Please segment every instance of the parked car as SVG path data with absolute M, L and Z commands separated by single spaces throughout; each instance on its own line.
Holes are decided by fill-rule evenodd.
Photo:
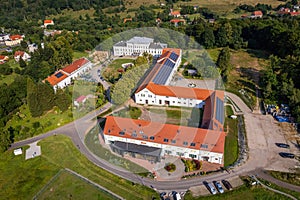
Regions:
M 295 155 L 291 153 L 281 152 L 280 151 L 279 155 L 284 158 L 295 158 Z
M 216 188 L 219 192 L 220 193 L 224 193 L 224 191 L 221 185 L 218 181 L 213 181 L 213 183 Z
M 174 200 L 181 200 L 181 197 L 179 193 L 175 191 L 172 191 L 172 195 Z
M 210 192 L 211 192 L 214 196 L 217 192 L 215 188 L 212 184 L 207 182 L 208 181 L 204 181 L 203 183 Z
M 222 180 L 222 183 L 227 190 L 232 190 L 233 187 L 232 186 L 229 181 L 225 180 Z
M 275 143 L 278 147 L 283 148 L 289 148 L 291 147 L 287 144 L 281 143 Z

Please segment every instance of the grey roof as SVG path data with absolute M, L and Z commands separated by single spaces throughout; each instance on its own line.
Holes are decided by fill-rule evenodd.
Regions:
M 121 41 L 117 43 L 113 46 L 126 47 L 126 42 L 122 41 Z
M 140 154 L 154 156 L 159 157 L 161 153 L 161 149 L 159 148 L 152 147 L 141 145 L 140 145 L 129 143 L 117 141 L 113 141 L 115 142 L 111 145 L 114 147 L 120 150 L 126 151 L 129 152 L 139 153 Z
M 156 49 L 163 49 L 164 48 L 162 44 L 160 43 L 150 43 L 150 44 L 149 48 Z
M 135 37 L 131 38 L 131 39 L 126 42 L 128 43 L 142 44 L 146 44 L 151 43 L 155 40 L 154 39 L 145 37 Z

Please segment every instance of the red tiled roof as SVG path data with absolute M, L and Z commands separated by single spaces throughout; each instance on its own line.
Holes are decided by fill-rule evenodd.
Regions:
M 54 23 L 53 20 L 44 20 L 44 24 L 53 24 Z
M 79 58 L 81 59 L 76 60 L 71 64 L 63 68 L 62 70 L 67 73 L 70 74 L 78 69 L 84 65 L 89 62 L 88 60 L 84 58 Z
M 21 56 L 19 57 L 23 57 L 23 56 L 25 52 L 23 51 L 16 51 L 14 55 L 14 57 Z
M 208 98 L 213 92 L 214 91 L 204 89 L 194 88 L 190 88 L 174 86 L 159 85 L 151 82 L 144 88 L 146 88 L 153 93 L 160 96 L 166 96 L 184 98 L 195 99 L 204 100 Z
M 22 36 L 20 35 L 11 35 L 10 38 L 12 40 L 22 39 Z
M 61 70 L 60 70 L 56 72 L 44 80 L 47 81 L 53 86 L 54 86 L 69 76 L 67 75 Z M 57 78 L 57 76 L 60 72 L 61 74 L 61 76 L 58 76 Z
M 300 12 L 291 12 L 289 13 L 291 16 L 295 16 L 300 15 Z
M 262 16 L 263 15 L 262 11 L 255 11 L 254 10 L 253 15 L 258 16 Z
M 10 59 L 7 57 L 9 56 L 0 55 L 0 59 L 1 61 Z
M 109 116 L 107 116 L 103 134 L 125 138 L 129 138 L 137 140 L 140 140 L 142 144 L 146 142 L 152 142 L 161 144 L 165 144 L 187 148 L 222 153 L 224 152 L 225 136 L 224 132 L 217 131 L 190 127 L 167 124 L 160 124 L 162 123 L 147 121 Z M 131 134 L 135 131 L 137 137 L 132 137 Z M 201 144 L 206 144 L 208 148 L 201 147 Z M 123 136 L 118 133 L 122 131 L 126 133 Z M 144 139 L 142 135 L 148 136 L 148 139 Z M 151 136 L 155 136 L 153 140 L 149 140 Z M 171 140 L 176 140 L 175 144 L 171 143 Z M 168 139 L 168 142 L 164 142 L 164 139 Z M 191 146 L 191 143 L 195 143 L 195 146 Z M 187 142 L 187 145 L 184 145 L 183 142 Z
M 186 21 L 183 19 L 174 19 L 170 20 L 171 23 L 175 23 L 184 22 Z
M 76 102 L 80 103 L 84 101 L 86 98 L 86 96 L 82 95 L 80 96 L 76 99 Z
M 172 11 L 170 14 L 174 16 L 179 15 L 180 15 L 180 11 Z

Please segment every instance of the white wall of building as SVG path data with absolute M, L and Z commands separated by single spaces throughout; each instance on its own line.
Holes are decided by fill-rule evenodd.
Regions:
M 140 145 L 144 145 L 144 146 L 160 148 L 162 150 L 161 152 L 161 156 L 171 155 L 173 156 L 177 156 L 183 158 L 192 159 L 191 155 L 195 155 L 194 159 L 201 160 L 205 160 L 208 158 L 207 162 L 222 164 L 223 156 L 223 154 L 214 152 L 200 150 L 176 146 L 171 145 L 167 144 L 161 144 L 149 141 L 136 140 L 131 138 L 126 138 L 114 136 L 106 135 L 104 135 L 104 139 L 106 144 L 111 144 L 111 142 L 116 141 L 124 142 L 129 143 Z

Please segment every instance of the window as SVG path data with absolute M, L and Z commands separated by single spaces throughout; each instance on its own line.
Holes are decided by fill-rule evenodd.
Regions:
M 184 153 L 178 152 L 176 152 L 176 155 L 180 156 L 184 156 Z
M 151 98 L 152 98 L 152 95 L 149 94 L 148 97 Z
M 192 158 L 196 158 L 197 156 L 193 154 L 189 154 L 189 157 Z
M 125 132 L 124 131 L 120 131 L 119 134 L 121 135 L 125 135 Z
M 141 136 L 144 138 L 142 139 L 148 139 L 148 136 L 146 135 Z
M 208 146 L 207 144 L 202 144 L 201 143 L 200 148 L 206 148 L 207 150 Z
M 174 144 L 176 143 L 176 140 L 171 140 L 171 143 Z
M 136 133 L 132 133 L 131 136 L 133 137 L 137 137 L 137 134 Z
M 188 142 L 184 141 L 183 144 L 185 146 L 189 145 L 188 144 Z
M 150 136 L 150 140 L 154 140 L 156 138 L 154 136 Z
M 195 146 L 195 143 L 193 142 L 189 145 L 191 146 Z
M 169 140 L 166 138 L 164 138 L 164 142 L 168 142 Z
M 145 94 L 141 94 L 141 97 L 145 97 Z

